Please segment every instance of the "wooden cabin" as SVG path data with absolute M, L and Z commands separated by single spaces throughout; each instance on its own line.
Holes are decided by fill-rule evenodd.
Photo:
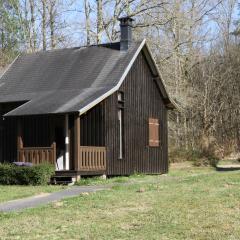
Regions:
M 131 36 L 132 26 L 132 19 L 127 17 L 121 19 L 121 42 L 83 47 L 46 51 L 18 56 L 1 78 L 0 83 L 0 162 L 11 162 L 18 161 L 39 164 L 43 162 L 49 162 L 55 165 L 57 175 L 65 174 L 70 176 L 91 175 L 129 175 L 136 172 L 153 174 L 166 173 L 168 169 L 168 138 L 167 111 L 173 107 L 165 88 L 158 70 L 145 40 L 141 41 L 133 41 Z

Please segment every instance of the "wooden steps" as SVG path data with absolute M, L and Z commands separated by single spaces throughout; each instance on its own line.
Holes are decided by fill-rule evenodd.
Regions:
M 55 184 L 68 185 L 73 185 L 79 178 L 80 180 L 80 178 L 77 172 L 75 171 L 56 171 L 55 174 L 56 175 L 51 178 L 51 184 Z
M 55 175 L 51 178 L 51 184 L 55 184 L 70 185 L 75 183 L 76 181 L 80 180 L 81 176 L 87 177 L 100 176 L 106 176 L 106 172 L 105 170 L 91 171 L 84 171 L 66 170 L 62 170 L 60 171 L 55 171 Z
M 51 178 L 51 184 L 56 185 L 72 185 L 76 182 L 75 178 L 63 176 L 55 176 Z

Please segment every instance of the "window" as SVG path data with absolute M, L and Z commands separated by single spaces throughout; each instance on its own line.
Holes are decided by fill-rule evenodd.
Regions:
M 120 106 L 122 103 L 122 108 L 123 106 L 124 100 L 124 96 L 123 92 L 120 92 L 119 90 L 118 95 L 118 102 Z
M 159 139 L 159 120 L 157 119 L 149 118 L 149 146 L 152 147 L 158 147 L 160 142 Z
M 123 157 L 124 150 L 123 147 L 124 149 L 123 137 L 124 139 L 123 134 L 123 117 L 124 101 L 124 97 L 123 92 L 118 92 L 118 119 L 119 127 L 118 125 L 119 133 L 119 159 L 122 159 Z

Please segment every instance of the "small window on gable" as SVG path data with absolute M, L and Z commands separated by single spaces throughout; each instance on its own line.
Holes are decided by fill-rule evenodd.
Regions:
M 124 96 L 123 92 L 119 91 L 117 97 L 118 95 L 118 103 L 124 103 Z
M 158 147 L 160 145 L 159 132 L 159 121 L 158 119 L 150 118 L 149 119 L 149 146 L 152 147 Z

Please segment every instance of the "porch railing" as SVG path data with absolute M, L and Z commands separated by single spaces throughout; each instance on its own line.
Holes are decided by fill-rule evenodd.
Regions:
M 18 150 L 18 161 L 23 162 L 30 162 L 34 164 L 40 164 L 45 162 L 53 164 L 55 164 L 56 160 L 56 145 L 54 144 L 53 143 L 51 147 L 24 147 Z
M 87 146 L 81 146 L 80 149 L 79 168 L 82 171 L 102 171 L 106 170 L 106 149 L 105 147 Z

